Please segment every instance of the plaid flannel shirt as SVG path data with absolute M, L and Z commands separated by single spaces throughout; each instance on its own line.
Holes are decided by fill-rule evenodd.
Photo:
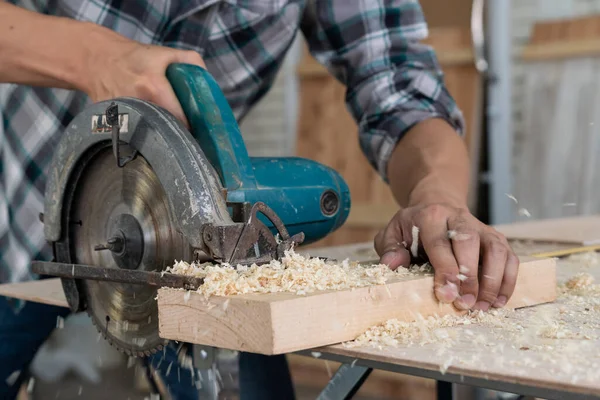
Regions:
M 408 128 L 422 120 L 433 117 L 444 118 L 459 132 L 463 131 L 464 119 L 443 83 L 442 74 L 432 49 L 418 42 L 427 36 L 427 28 L 418 0 L 157 0 L 118 1 L 110 0 L 10 0 L 15 4 L 43 14 L 67 17 L 102 25 L 139 42 L 198 51 L 225 94 L 237 118 L 241 120 L 246 113 L 269 89 L 288 49 L 299 31 L 305 36 L 313 56 L 347 87 L 347 106 L 358 124 L 360 145 L 366 157 L 385 179 L 386 164 L 395 145 Z M 43 209 L 45 173 L 63 129 L 90 102 L 85 94 L 64 90 L 2 84 L 0 88 L 0 226 L 0 282 L 31 279 L 30 264 L 33 259 L 52 259 L 51 251 L 44 238 L 43 227 L 37 216 Z M 219 8 L 207 36 L 203 36 L 206 11 L 218 4 Z

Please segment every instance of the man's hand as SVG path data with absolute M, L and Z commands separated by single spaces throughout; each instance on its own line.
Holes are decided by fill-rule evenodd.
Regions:
M 476 309 L 487 310 L 490 306 L 503 307 L 513 293 L 518 271 L 519 261 L 505 238 L 495 230 L 479 221 L 468 211 L 467 202 L 469 175 L 469 161 L 465 143 L 445 121 L 433 118 L 422 121 L 409 130 L 396 147 L 388 164 L 388 175 L 391 189 L 402 208 L 393 218 L 387 227 L 375 237 L 375 247 L 383 262 L 392 268 L 407 267 L 417 258 L 411 256 L 411 247 L 430 262 L 435 272 L 434 289 L 439 302 L 452 303 L 459 309 Z M 413 247 L 413 234 L 418 242 Z
M 152 102 L 166 109 L 183 122 L 188 123 L 171 86 L 165 76 L 168 65 L 172 63 L 187 63 L 202 66 L 206 66 L 198 53 L 157 46 L 145 45 L 127 38 L 99 25 L 72 19 L 40 14 L 0 1 L 0 51 L 2 55 L 0 65 L 0 83 L 12 83 L 35 86 L 70 89 L 84 92 L 95 102 L 123 96 L 129 96 Z
M 183 122 L 187 124 L 187 120 L 179 102 L 165 74 L 168 66 L 173 63 L 185 63 L 206 67 L 199 53 L 192 51 L 184 51 L 158 46 L 145 45 L 121 37 L 111 32 L 107 36 L 105 31 L 103 37 L 97 41 L 105 44 L 106 50 L 95 53 L 91 56 L 87 68 L 90 72 L 87 80 L 83 81 L 82 88 L 94 102 L 100 101 L 122 96 L 133 97 L 152 102 L 166 109 Z
M 375 247 L 383 263 L 394 269 L 401 266 L 408 267 L 415 255 L 410 252 L 418 247 L 419 255 L 425 253 L 435 272 L 434 283 L 435 295 L 441 303 L 452 303 L 460 310 L 474 309 L 487 310 L 490 306 L 497 307 L 504 306 L 513 293 L 518 272 L 519 260 L 510 247 L 504 236 L 475 218 L 468 210 L 443 204 L 437 204 L 411 206 L 398 212 L 386 228 L 375 237 Z M 413 245 L 413 233 L 417 233 L 418 245 Z

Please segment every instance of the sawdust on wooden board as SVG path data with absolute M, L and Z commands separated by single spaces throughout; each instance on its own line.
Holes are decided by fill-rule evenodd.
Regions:
M 182 261 L 175 262 L 173 267 L 167 268 L 166 273 L 170 273 L 204 278 L 204 282 L 197 291 L 206 297 L 215 296 L 224 296 L 253 293 L 264 293 L 287 292 L 303 295 L 317 291 L 330 290 L 342 290 L 377 285 L 382 285 L 397 277 L 418 274 L 426 275 L 432 273 L 430 265 L 414 266 L 407 268 L 399 268 L 393 271 L 384 264 L 376 264 L 366 265 L 347 260 L 339 261 L 329 261 L 319 258 L 301 255 L 291 250 L 286 252 L 281 261 L 274 260 L 267 264 L 246 266 L 239 265 L 235 267 L 226 263 L 220 264 L 210 263 L 192 264 Z

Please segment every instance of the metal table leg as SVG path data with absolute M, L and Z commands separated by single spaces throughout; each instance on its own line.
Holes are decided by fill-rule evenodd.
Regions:
M 372 371 L 372 368 L 348 364 L 342 364 L 338 369 L 327 385 L 316 399 L 319 400 L 350 400 L 356 393 Z
M 437 391 L 437 399 L 440 400 L 453 400 L 453 385 L 451 382 L 439 381 L 440 380 L 436 381 Z

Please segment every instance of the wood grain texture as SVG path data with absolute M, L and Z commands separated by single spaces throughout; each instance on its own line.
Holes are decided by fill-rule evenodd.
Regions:
M 433 297 L 433 276 L 417 276 L 398 279 L 388 284 L 348 290 L 319 292 L 303 296 L 287 293 L 255 294 L 207 298 L 195 292 L 189 294 L 187 299 L 184 291 L 163 288 L 159 290 L 158 296 L 160 337 L 168 339 L 264 354 L 281 354 L 351 340 L 372 326 L 392 318 L 409 321 L 413 321 L 418 313 L 424 316 L 454 314 L 463 314 L 451 305 L 442 305 Z M 507 307 L 518 308 L 553 301 L 556 295 L 556 280 L 555 261 L 551 259 L 528 259 L 522 260 L 517 285 Z
M 61 282 L 59 278 L 55 278 L 51 279 L 47 279 L 17 283 L 3 284 L 0 285 L 0 296 L 20 299 L 33 302 L 46 304 L 68 308 L 68 304 L 64 294 Z
M 495 229 L 506 236 L 510 240 L 528 240 L 544 242 L 566 243 L 584 246 L 588 246 L 600 244 L 600 215 L 594 215 L 592 216 L 583 216 L 526 221 L 517 223 L 502 225 L 496 225 Z

